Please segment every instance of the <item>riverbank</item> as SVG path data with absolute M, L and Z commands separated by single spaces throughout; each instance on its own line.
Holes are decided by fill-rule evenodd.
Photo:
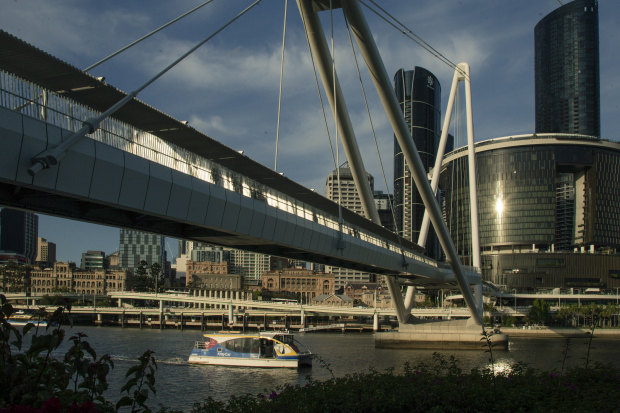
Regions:
M 529 328 L 503 327 L 501 329 L 502 333 L 507 334 L 511 338 L 586 338 L 590 336 L 591 332 L 590 328 L 569 328 L 559 327 L 538 326 Z M 594 337 L 603 337 L 607 339 L 620 339 L 620 328 L 599 328 L 594 330 Z

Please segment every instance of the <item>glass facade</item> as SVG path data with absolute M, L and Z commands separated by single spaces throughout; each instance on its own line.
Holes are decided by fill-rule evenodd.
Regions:
M 576 133 L 600 137 L 600 95 L 599 62 L 598 7 L 597 0 L 576 0 L 557 9 L 542 19 L 535 27 L 535 88 L 536 124 L 535 128 L 537 133 Z
M 440 137 L 441 107 L 441 86 L 436 77 L 426 69 L 416 66 L 414 70 L 408 71 L 401 69 L 395 74 L 394 81 L 395 93 L 410 131 L 413 141 L 422 161 L 424 167 L 427 173 L 434 164 Z M 425 208 L 415 185 L 398 141 L 394 137 L 394 202 L 397 230 L 400 235 L 409 240 L 417 242 Z M 430 256 L 436 256 L 437 244 L 435 236 L 428 237 L 427 248 Z
M 496 139 L 476 143 L 477 187 L 483 276 L 494 282 L 506 281 L 505 271 L 511 274 L 522 273 L 517 259 L 509 264 L 509 268 L 501 268 L 500 262 L 490 258 L 501 254 L 504 263 L 509 256 L 535 252 L 549 254 L 583 252 L 613 254 L 620 245 L 620 144 L 596 139 L 587 140 L 584 136 L 543 134 Z M 440 178 L 440 186 L 445 194 L 443 205 L 446 222 L 459 254 L 466 265 L 471 265 L 471 242 L 467 154 L 464 148 L 447 154 Z
M 35 213 L 7 208 L 0 208 L 0 251 L 11 252 L 19 255 L 29 263 L 34 263 L 37 255 L 38 225 L 38 217 Z
M 164 236 L 155 234 L 121 228 L 120 233 L 119 266 L 124 269 L 135 270 L 139 265 L 141 261 L 146 261 L 148 266 L 157 263 L 161 265 L 165 269 L 165 259 Z

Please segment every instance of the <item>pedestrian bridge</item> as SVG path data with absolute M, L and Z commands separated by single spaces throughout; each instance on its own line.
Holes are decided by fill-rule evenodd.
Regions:
M 134 98 L 98 128 L 69 148 L 65 156 L 54 166 L 34 174 L 29 170 L 37 156 L 63 142 L 86 122 L 126 96 L 124 92 L 0 30 L 0 137 L 2 144 L 0 155 L 0 204 L 12 207 L 101 224 L 128 228 L 263 253 L 409 279 L 413 285 L 457 286 L 450 266 L 426 257 L 422 248 L 406 240 L 333 202 L 213 139 Z M 480 283 L 480 275 L 471 268 L 464 270 L 470 284 Z

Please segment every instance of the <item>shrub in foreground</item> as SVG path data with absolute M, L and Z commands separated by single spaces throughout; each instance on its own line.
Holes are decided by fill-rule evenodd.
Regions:
M 231 397 L 228 401 L 207 400 L 194 406 L 193 412 L 377 412 L 604 412 L 620 412 L 620 374 L 616 369 L 599 366 L 592 369 L 574 369 L 565 374 L 536 370 L 521 364 L 516 364 L 509 373 L 492 375 L 489 371 L 473 370 L 468 373 L 463 373 L 453 358 L 446 359 L 436 354 L 433 365 L 406 366 L 402 373 L 397 374 L 392 371 L 353 374 L 320 382 L 311 380 L 304 386 L 285 386 L 258 396 L 247 395 Z

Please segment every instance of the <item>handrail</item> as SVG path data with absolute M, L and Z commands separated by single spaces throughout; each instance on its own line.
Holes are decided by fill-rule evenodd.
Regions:
M 339 226 L 337 217 L 306 204 L 246 176 L 237 173 L 219 164 L 162 139 L 155 135 L 113 118 L 108 118 L 102 121 L 100 128 L 86 137 L 96 141 L 108 145 L 224 188 L 247 197 L 265 201 L 268 205 L 331 229 L 338 231 L 365 242 L 388 250 L 400 255 L 402 247 L 393 242 L 353 225 L 346 224 Z M 58 93 L 48 90 L 8 72 L 0 69 L 0 106 L 19 111 L 23 114 L 70 131 L 77 131 L 82 127 L 85 120 L 98 116 L 99 112 L 76 102 Z M 408 258 L 436 268 L 437 262 L 415 251 L 404 249 L 404 255 Z

